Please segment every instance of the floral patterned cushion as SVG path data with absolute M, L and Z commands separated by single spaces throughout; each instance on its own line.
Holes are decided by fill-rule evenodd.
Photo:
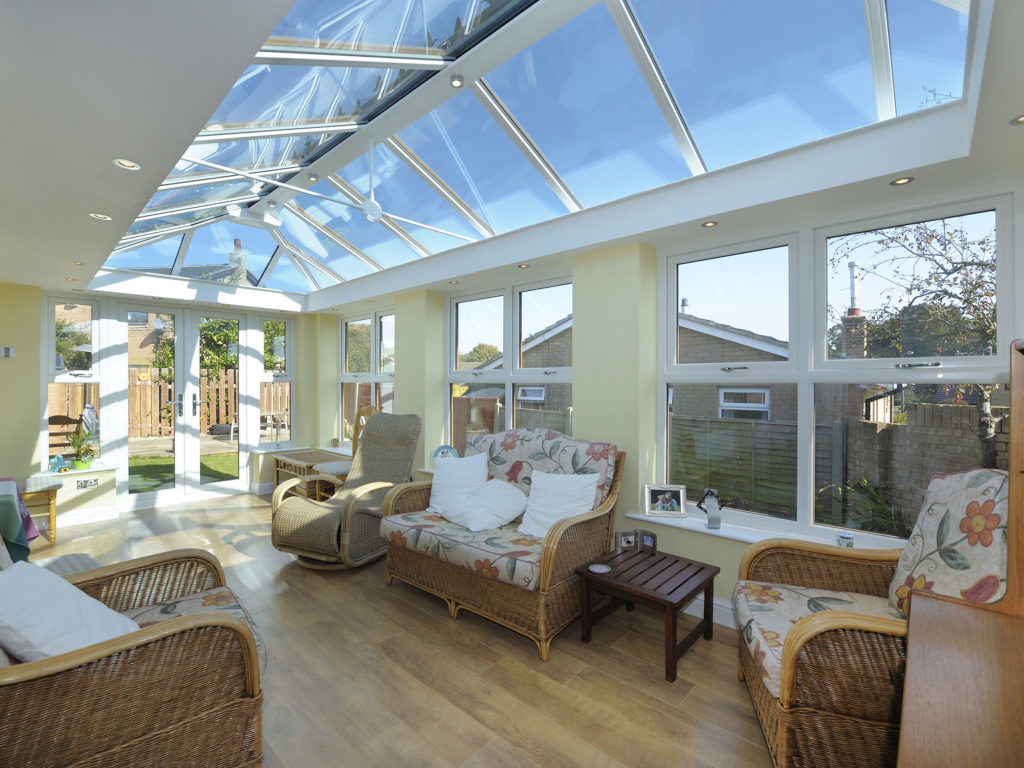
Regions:
M 906 613 L 910 589 L 916 589 L 979 603 L 995 602 L 1002 598 L 1006 587 L 1007 552 L 1008 473 L 1003 470 L 978 469 L 960 473 L 934 476 L 929 485 L 916 523 L 898 564 L 889 592 L 890 604 Z
M 266 669 L 266 650 L 261 636 L 251 617 L 231 590 L 226 587 L 214 587 L 209 589 L 177 599 L 160 602 L 122 612 L 122 614 L 134 620 L 142 628 L 175 617 L 203 613 L 225 613 L 244 620 L 252 630 L 255 641 L 261 673 Z
M 465 456 L 483 453 L 488 454 L 488 472 L 491 477 L 512 483 L 528 495 L 530 490 L 531 476 L 534 471 L 556 474 L 598 474 L 599 478 L 595 494 L 595 508 L 606 498 L 611 488 L 618 448 L 612 444 L 578 440 L 552 430 L 520 428 L 501 433 L 469 436 Z
M 804 587 L 742 580 L 737 583 L 733 596 L 733 600 L 741 632 L 768 691 L 777 699 L 780 695 L 782 648 L 788 631 L 801 618 L 815 612 L 830 610 L 839 610 L 883 618 L 904 618 L 902 613 L 891 606 L 885 597 Z
M 519 533 L 517 522 L 492 530 L 473 532 L 436 514 L 422 511 L 382 517 L 381 534 L 389 543 L 417 551 L 466 569 L 486 578 L 491 578 L 530 590 L 538 589 L 542 540 Z

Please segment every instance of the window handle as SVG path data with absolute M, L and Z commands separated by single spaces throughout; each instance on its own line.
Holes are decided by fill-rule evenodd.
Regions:
M 547 370 L 543 371 L 544 376 L 545 375 L 552 375 L 557 373 L 557 371 L 553 370 Z
M 748 366 L 724 366 L 720 368 L 724 372 L 731 372 L 737 370 L 744 370 L 748 369 Z
M 942 363 L 940 362 L 911 362 L 909 363 L 899 363 L 895 364 L 896 368 L 904 369 L 926 367 L 941 367 Z

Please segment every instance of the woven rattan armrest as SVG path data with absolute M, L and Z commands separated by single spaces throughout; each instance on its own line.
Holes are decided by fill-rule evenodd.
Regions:
M 64 576 L 68 581 L 116 611 L 124 611 L 176 598 L 226 584 L 224 573 L 218 560 L 208 552 L 198 549 L 182 549 L 133 559 Z
M 760 581 L 860 593 L 878 596 L 886 596 L 902 549 L 858 549 L 787 539 L 768 539 L 749 546 L 740 562 L 739 578 Z
M 794 706 L 797 698 L 797 674 L 802 652 L 818 639 L 827 633 L 836 631 L 861 632 L 890 636 L 896 638 L 906 638 L 908 622 L 900 619 L 869 616 L 852 612 L 828 610 L 814 613 L 800 618 L 788 632 L 783 645 L 780 678 L 780 702 L 784 708 Z M 858 662 L 859 655 L 850 647 L 847 652 L 839 656 L 831 655 L 829 667 L 851 660 Z M 883 686 L 891 684 L 889 675 L 893 670 L 887 670 L 886 679 L 882 681 Z M 866 673 L 862 670 L 852 677 L 863 679 Z M 820 675 L 824 672 L 820 668 L 815 670 L 815 674 Z M 826 687 L 838 688 L 838 684 Z
M 422 511 L 429 505 L 430 494 L 432 483 L 428 481 L 420 481 L 397 485 L 389 492 L 384 501 L 382 515 L 385 516 Z

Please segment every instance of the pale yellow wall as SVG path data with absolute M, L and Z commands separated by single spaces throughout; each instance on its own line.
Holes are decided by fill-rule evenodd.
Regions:
M 293 423 L 295 444 L 301 446 L 326 447 L 332 438 L 338 436 L 339 386 L 338 374 L 339 338 L 339 321 L 336 316 L 321 314 L 295 316 L 295 375 L 293 379 L 293 400 L 295 416 Z
M 41 400 L 40 364 L 43 334 L 41 328 L 42 291 L 39 287 L 0 283 L 0 346 L 15 346 L 15 359 L 0 359 L 0 401 L 3 405 L 3 422 L 0 428 L 0 476 L 25 477 L 39 470 L 41 458 L 40 432 L 45 404 Z
M 656 533 L 660 550 L 720 566 L 721 572 L 715 583 L 715 596 L 728 600 L 735 583 L 739 560 L 747 544 L 669 527 L 647 520 L 626 519 L 624 514 L 638 512 L 643 484 L 663 480 L 656 463 L 658 390 L 656 337 L 660 320 L 657 313 L 657 257 L 652 250 L 641 244 L 631 244 L 577 255 L 573 260 L 573 431 L 575 437 L 613 442 L 628 455 L 616 513 L 615 530 L 649 529 Z
M 395 413 L 416 413 L 422 420 L 421 436 L 413 466 L 416 469 L 431 466 L 433 450 L 445 441 L 445 386 L 446 376 L 445 353 L 445 297 L 439 293 L 428 291 L 415 291 L 397 296 L 395 308 L 396 324 Z M 426 479 L 425 475 L 414 471 L 414 479 Z

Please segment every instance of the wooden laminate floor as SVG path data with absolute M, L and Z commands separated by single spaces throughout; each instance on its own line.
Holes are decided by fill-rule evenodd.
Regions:
M 33 558 L 84 551 L 107 563 L 181 547 L 199 547 L 213 552 L 224 565 L 228 581 L 259 624 L 268 650 L 268 668 L 262 679 L 265 766 L 460 766 L 465 768 L 551 766 L 665 766 L 768 767 L 771 761 L 744 685 L 737 677 L 736 632 L 716 625 L 714 641 L 699 640 L 680 661 L 675 683 L 663 681 L 663 614 L 640 607 L 630 613 L 621 609 L 594 627 L 592 644 L 582 645 L 577 621 L 554 640 L 549 662 L 539 661 L 534 642 L 467 612 L 452 621 L 442 600 L 399 582 L 385 587 L 383 560 L 353 572 L 309 572 L 270 545 L 268 498 L 244 495 L 216 501 L 125 513 L 113 520 L 59 528 L 59 542 L 33 541 Z M 680 617 L 681 628 L 692 626 L 692 617 Z

